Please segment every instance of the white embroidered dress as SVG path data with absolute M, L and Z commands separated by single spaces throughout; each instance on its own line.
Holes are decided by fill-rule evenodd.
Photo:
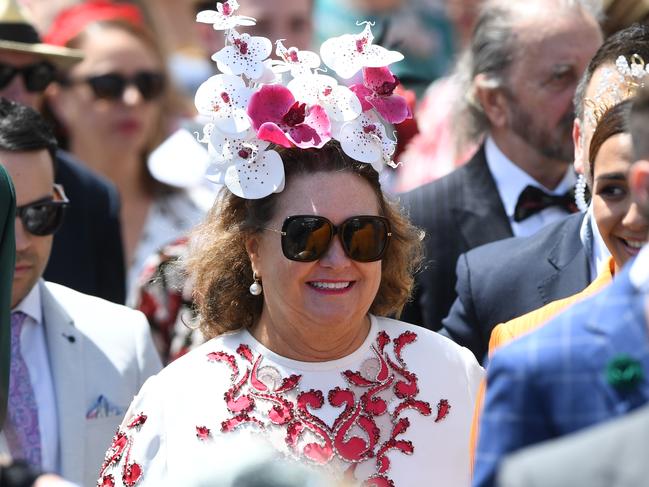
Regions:
M 277 355 L 260 344 L 245 330 L 228 333 L 211 340 L 176 361 L 147 381 L 129 409 L 102 466 L 98 485 L 193 485 L 191 481 L 204 466 L 218 463 L 228 439 L 237 432 L 252 435 L 251 441 L 258 442 L 262 437 L 285 457 L 315 467 L 341 480 L 345 475 L 364 485 L 402 487 L 424 485 L 461 487 L 470 485 L 469 436 L 476 390 L 484 373 L 470 352 L 434 332 L 395 320 L 371 316 L 371 329 L 363 345 L 349 356 L 329 362 L 300 362 Z

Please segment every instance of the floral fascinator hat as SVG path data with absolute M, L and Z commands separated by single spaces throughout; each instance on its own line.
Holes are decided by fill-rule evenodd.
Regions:
M 238 32 L 237 28 L 255 25 L 255 19 L 237 14 L 239 3 L 235 0 L 216 3 L 216 10 L 199 11 L 196 21 L 212 24 L 215 29 L 225 32 L 226 46 L 212 56 L 221 74 L 210 77 L 196 91 L 195 104 L 199 113 L 206 122 L 200 141 L 207 144 L 211 163 L 206 177 L 215 183 L 224 184 L 235 195 L 248 199 L 259 199 L 284 189 L 284 169 L 282 159 L 273 147 L 321 148 L 332 139 L 338 140 L 345 154 L 380 171 L 384 165 L 397 167 L 392 158 L 397 143 L 388 135 L 385 123 L 396 124 L 412 116 L 405 99 L 394 92 L 399 82 L 387 66 L 403 59 L 403 55 L 374 44 L 369 22 L 364 24 L 364 30 L 356 35 L 348 34 L 326 40 L 321 46 L 320 54 L 285 46 L 282 40 L 276 40 L 274 48 L 277 59 L 270 59 L 274 46 L 269 39 Z M 330 75 L 332 70 L 342 82 Z

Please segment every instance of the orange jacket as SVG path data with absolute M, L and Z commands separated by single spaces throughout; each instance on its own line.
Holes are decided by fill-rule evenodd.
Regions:
M 509 343 L 517 338 L 542 326 L 564 310 L 577 302 L 598 292 L 612 281 L 615 271 L 615 262 L 611 256 L 608 264 L 590 285 L 582 291 L 568 297 L 551 302 L 540 308 L 505 323 L 498 324 L 492 331 L 489 344 L 489 358 L 499 348 Z M 483 378 L 477 394 L 470 441 L 471 460 L 473 461 L 478 437 L 480 417 L 486 392 L 486 382 Z

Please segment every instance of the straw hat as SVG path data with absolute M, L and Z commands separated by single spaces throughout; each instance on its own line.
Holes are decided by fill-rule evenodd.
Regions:
M 68 66 L 81 60 L 83 56 L 82 51 L 42 43 L 40 37 L 35 29 L 23 14 L 15 0 L 0 0 L 0 50 L 36 54 L 62 67 Z

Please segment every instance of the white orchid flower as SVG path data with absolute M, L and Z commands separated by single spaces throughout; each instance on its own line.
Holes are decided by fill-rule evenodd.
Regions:
M 201 84 L 195 95 L 195 105 L 199 113 L 209 117 L 215 128 L 232 136 L 245 133 L 252 125 L 246 111 L 253 91 L 247 87 L 241 78 L 236 76 L 220 74 L 211 77 Z
M 272 52 L 272 44 L 268 38 L 257 36 L 250 36 L 248 33 L 240 34 L 233 29 L 228 32 L 228 40 L 229 44 L 213 55 L 212 58 L 217 64 L 218 69 L 224 74 L 235 75 L 243 74 L 250 79 L 260 78 L 264 72 L 264 67 L 263 62 Z
M 276 42 L 276 55 L 280 57 L 280 61 L 274 61 L 273 66 L 274 71 L 278 73 L 283 73 L 289 71 L 294 78 L 303 75 L 310 74 L 321 65 L 320 57 L 315 52 L 304 50 L 300 50 L 294 47 L 286 48 L 281 39 Z
M 345 122 L 350 121 L 358 117 L 362 112 L 362 106 L 357 96 L 346 86 L 339 85 L 335 78 L 329 76 L 314 74 L 308 74 L 292 79 L 287 86 L 294 95 L 296 99 L 310 105 L 322 105 L 332 122 Z
M 326 40 L 321 46 L 320 55 L 325 65 L 332 69 L 343 79 L 349 79 L 364 67 L 384 67 L 403 59 L 403 55 L 396 51 L 390 51 L 378 45 L 371 45 L 374 38 L 371 32 L 370 24 L 366 23 L 364 30 L 359 35 L 347 34 Z
M 396 167 L 396 164 L 392 160 L 392 156 L 396 147 L 396 142 L 388 137 L 384 126 L 376 114 L 370 111 L 364 113 L 356 119 L 346 123 L 342 126 L 339 136 L 341 147 L 346 154 L 352 158 L 362 162 L 371 164 L 377 172 L 380 172 L 384 164 Z
M 284 186 L 284 171 L 282 159 L 275 150 L 266 150 L 270 143 L 256 138 L 254 130 L 248 130 L 243 138 L 234 138 L 217 130 L 213 130 L 210 137 L 209 146 L 209 152 L 213 162 L 208 169 L 206 176 L 212 182 L 226 185 L 231 192 L 240 197 L 248 199 L 258 199 L 282 190 Z
M 197 22 L 212 24 L 215 30 L 227 30 L 232 29 L 238 26 L 253 26 L 257 23 L 254 18 L 246 16 L 234 15 L 239 6 L 237 0 L 226 0 L 228 1 L 216 3 L 216 10 L 205 10 L 198 13 L 196 18 Z

